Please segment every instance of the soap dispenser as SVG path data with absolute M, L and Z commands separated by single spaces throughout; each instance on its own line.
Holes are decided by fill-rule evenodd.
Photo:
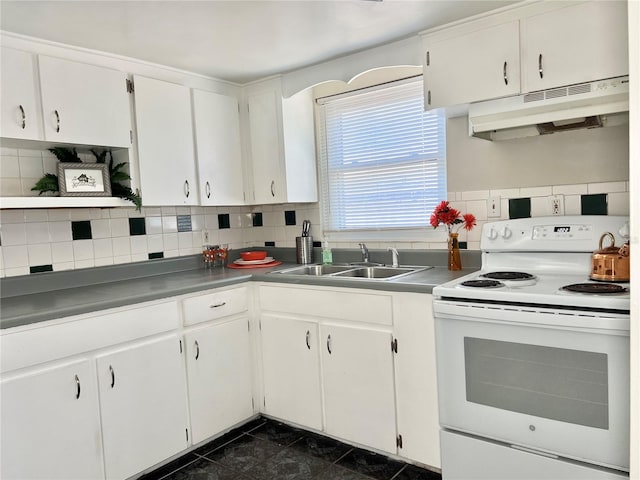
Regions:
M 332 264 L 332 252 L 329 246 L 328 240 L 326 238 L 323 240 L 322 253 L 322 263 L 325 264 Z

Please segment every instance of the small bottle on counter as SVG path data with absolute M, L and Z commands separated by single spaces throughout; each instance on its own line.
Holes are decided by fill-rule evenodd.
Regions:
M 332 252 L 329 246 L 328 240 L 326 238 L 323 240 L 322 253 L 322 263 L 325 264 L 332 264 Z

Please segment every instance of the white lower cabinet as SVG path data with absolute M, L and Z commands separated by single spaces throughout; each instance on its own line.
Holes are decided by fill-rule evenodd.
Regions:
M 261 317 L 262 358 L 264 397 L 264 411 L 269 415 L 317 430 L 322 430 L 322 415 L 320 373 L 320 359 L 318 349 L 318 327 L 316 322 L 266 314 Z
M 0 387 L 2 392 L 1 413 L 1 461 L 0 478 L 7 480 L 50 479 L 73 479 L 82 480 L 103 478 L 102 447 L 95 375 L 91 361 L 87 359 L 53 367 L 32 369 L 20 375 L 3 379 Z
M 395 399 L 394 395 L 392 337 L 390 332 L 352 326 L 334 325 L 320 325 L 326 430 L 329 434 L 391 453 L 396 453 Z
M 179 339 L 175 334 L 154 340 L 134 345 L 97 357 L 97 364 L 101 411 L 106 477 L 110 479 L 121 479 L 129 477 L 189 447 L 185 376 Z
M 248 316 L 243 316 L 234 320 L 210 325 L 192 330 L 185 334 L 187 374 L 192 438 L 194 444 L 202 441 L 252 416 L 253 412 L 252 395 L 253 391 L 252 358 Z

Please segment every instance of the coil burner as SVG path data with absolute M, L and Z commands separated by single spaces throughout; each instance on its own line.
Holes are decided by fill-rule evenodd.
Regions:
M 488 280 L 471 280 L 465 281 L 460 283 L 461 286 L 479 288 L 497 288 L 505 286 L 503 283 L 496 280 L 492 280 L 486 279 Z
M 563 286 L 562 290 L 573 292 L 591 294 L 615 294 L 626 293 L 627 291 L 626 287 L 611 283 L 579 283 Z
M 534 275 L 528 273 L 522 272 L 499 271 L 497 272 L 492 272 L 486 273 L 481 275 L 481 277 L 490 279 L 499 280 L 508 280 L 512 281 L 525 280 L 530 280 L 535 279 Z

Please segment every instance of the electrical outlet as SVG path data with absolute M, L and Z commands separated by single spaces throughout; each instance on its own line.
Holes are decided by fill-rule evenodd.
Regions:
M 552 215 L 556 216 L 560 215 L 564 215 L 564 195 L 554 195 L 549 197 L 550 207 Z
M 207 245 L 211 242 L 209 240 L 210 238 L 210 234 L 209 230 L 205 229 L 203 229 L 202 232 L 202 241 L 203 245 Z
M 487 201 L 487 213 L 488 217 L 501 217 L 501 201 L 500 197 L 490 197 Z

